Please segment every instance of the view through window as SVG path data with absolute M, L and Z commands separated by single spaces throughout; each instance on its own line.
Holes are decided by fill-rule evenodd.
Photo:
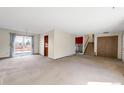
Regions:
M 14 55 L 25 55 L 32 54 L 32 37 L 30 36 L 17 36 L 15 37 L 14 48 Z

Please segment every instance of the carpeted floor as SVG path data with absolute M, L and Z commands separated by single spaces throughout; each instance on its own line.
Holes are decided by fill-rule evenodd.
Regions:
M 59 59 L 55 60 L 51 59 L 47 59 L 49 58 L 38 55 L 30 55 L 32 56 L 19 57 L 0 60 L 0 84 L 4 84 L 17 85 L 43 84 L 42 85 L 46 84 L 51 85 L 70 85 L 75 84 L 73 85 L 82 84 L 124 84 L 124 64 L 123 62 L 116 59 L 112 59 L 100 57 L 86 56 L 79 56 L 81 55 L 76 56 L 76 55 Z

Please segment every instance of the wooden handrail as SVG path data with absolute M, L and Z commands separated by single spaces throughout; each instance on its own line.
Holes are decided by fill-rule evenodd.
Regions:
M 87 44 L 89 39 L 89 35 L 88 38 L 85 44 L 86 47 Z
M 87 44 L 88 46 L 89 37 L 88 35 L 88 37 L 83 49 L 83 54 L 85 52 L 86 48 Z

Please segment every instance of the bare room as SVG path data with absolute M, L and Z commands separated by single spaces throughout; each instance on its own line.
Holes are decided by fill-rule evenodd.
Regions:
M 124 23 L 124 8 L 118 7 L 0 7 L 0 85 L 82 85 L 101 84 L 120 85 L 124 85 Z

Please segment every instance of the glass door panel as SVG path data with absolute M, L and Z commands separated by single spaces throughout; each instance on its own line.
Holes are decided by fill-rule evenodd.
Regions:
M 24 36 L 24 43 L 23 50 L 25 53 L 32 52 L 32 37 L 26 36 Z
M 28 36 L 17 36 L 15 37 L 14 48 L 14 56 L 18 56 L 25 55 L 32 54 L 32 49 L 33 51 L 32 46 L 32 37 Z

